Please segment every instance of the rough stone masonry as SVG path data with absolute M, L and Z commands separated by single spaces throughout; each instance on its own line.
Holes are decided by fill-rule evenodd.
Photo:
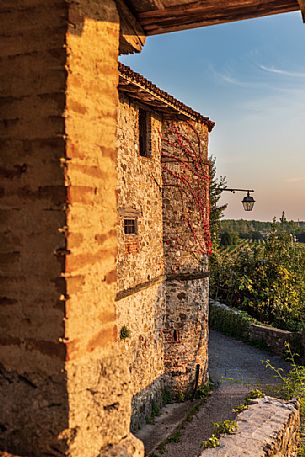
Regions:
M 236 434 L 222 436 L 220 442 L 220 446 L 213 449 L 207 449 L 202 452 L 200 457 L 230 457 L 234 456 L 239 457 L 292 457 L 296 456 L 299 442 L 299 436 L 300 416 L 299 405 L 296 400 L 288 401 L 280 400 L 270 397 L 265 397 L 262 399 L 258 399 L 253 402 L 246 411 L 243 411 L 238 417 L 237 423 L 238 427 Z
M 118 254 L 117 304 L 119 328 L 128 328 L 130 334 L 119 343 L 131 373 L 132 406 L 131 429 L 136 430 L 151 419 L 151 415 L 161 407 L 165 398 L 182 399 L 193 394 L 196 384 L 207 381 L 207 351 L 208 331 L 207 318 L 208 286 L 206 254 L 197 253 L 193 250 L 198 248 L 198 242 L 183 217 L 185 206 L 195 221 L 199 212 L 194 201 L 194 193 L 178 180 L 181 174 L 185 177 L 185 166 L 189 168 L 188 176 L 190 185 L 196 190 L 206 185 L 195 178 L 196 167 L 207 163 L 208 133 L 213 124 L 200 114 L 197 123 L 193 120 L 194 112 L 181 116 L 181 109 L 189 109 L 183 105 L 174 109 L 169 103 L 169 96 L 140 75 L 120 63 L 119 70 L 120 81 L 119 86 L 120 97 L 118 127 L 118 208 L 120 220 L 118 230 L 119 249 Z M 189 141 L 194 135 L 191 153 L 198 156 L 194 171 L 185 155 L 184 145 L 178 143 L 184 135 Z M 201 197 L 203 206 L 208 210 L 208 196 L 205 192 Z M 125 233 L 125 223 L 134 224 L 133 233 Z M 144 128 L 145 150 L 141 152 L 141 137 Z M 186 192 L 181 199 L 181 184 Z M 141 125 L 140 119 L 145 115 L 145 125 Z M 169 163 L 168 153 L 175 159 Z M 201 232 L 202 242 L 205 235 Z
M 131 415 L 134 427 L 142 420 L 155 398 L 160 399 L 165 381 L 175 391 L 188 392 L 194 385 L 198 365 L 198 380 L 204 379 L 206 371 L 206 325 L 205 298 L 198 297 L 207 285 L 207 278 L 197 277 L 207 269 L 195 260 L 192 277 L 184 276 L 192 258 L 185 252 L 181 257 L 186 270 L 178 272 L 171 269 L 175 262 L 167 261 L 163 243 L 165 204 L 161 197 L 163 174 L 159 137 L 160 119 L 167 108 L 201 126 L 206 137 L 212 123 L 177 101 L 159 95 L 162 107 L 153 109 L 152 159 L 137 156 L 135 147 L 125 146 L 133 156 L 123 158 L 124 141 L 121 136 L 121 169 L 118 165 L 118 123 L 119 93 L 118 55 L 123 26 L 114 0 L 44 0 L 2 0 L 0 6 L 0 80 L 1 112 L 0 135 L 0 222 L 2 242 L 0 248 L 0 323 L 0 448 L 21 456 L 36 457 L 69 455 L 74 457 L 137 456 L 143 455 L 143 445 L 130 432 Z M 121 231 L 124 218 L 138 220 L 138 235 L 131 239 Z M 131 329 L 130 339 L 120 340 L 120 330 L 124 324 Z M 129 130 L 132 115 L 136 123 L 138 108 L 126 110 Z M 197 338 L 196 352 L 189 346 L 193 335 Z M 179 314 L 175 315 L 174 304 L 179 302 Z

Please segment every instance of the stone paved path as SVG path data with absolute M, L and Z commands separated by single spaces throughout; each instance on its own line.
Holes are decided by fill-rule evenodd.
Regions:
M 209 351 L 210 357 L 210 377 L 218 386 L 208 398 L 206 402 L 193 419 L 183 430 L 179 443 L 168 443 L 162 457 L 196 457 L 203 451 L 199 444 L 213 433 L 212 422 L 227 419 L 234 419 L 235 415 L 231 409 L 242 403 L 248 392 L 255 387 L 262 388 L 274 385 L 278 382 L 273 376 L 273 372 L 263 366 L 262 360 L 270 359 L 273 366 L 282 367 L 288 370 L 288 365 L 278 357 L 234 339 L 211 330 Z M 160 455 L 156 450 L 154 455 Z

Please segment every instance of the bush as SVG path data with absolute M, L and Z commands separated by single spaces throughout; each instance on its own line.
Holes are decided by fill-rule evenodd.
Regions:
M 242 339 L 247 341 L 249 336 L 249 331 L 251 323 L 257 322 L 252 318 L 246 313 L 242 311 L 236 312 L 236 310 L 228 308 L 224 309 L 223 307 L 215 305 L 210 305 L 209 312 L 209 321 L 211 328 L 215 329 L 227 335 Z
M 233 249 L 227 249 L 221 248 L 215 251 L 211 258 L 211 296 L 222 300 L 228 305 L 245 311 L 253 317 L 263 323 L 287 330 L 294 331 L 300 330 L 304 327 L 305 319 L 305 250 L 303 246 L 294 242 L 288 234 L 281 230 L 274 224 L 267 240 L 259 243 L 250 243 L 245 241 Z

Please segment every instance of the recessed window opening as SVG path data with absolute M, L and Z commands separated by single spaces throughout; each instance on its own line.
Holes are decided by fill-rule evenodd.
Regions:
M 137 233 L 137 220 L 135 219 L 129 218 L 125 218 L 124 221 L 124 234 L 129 235 L 136 235 Z
M 139 108 L 139 146 L 140 156 L 145 157 L 151 157 L 151 147 L 150 134 L 151 136 L 150 127 L 150 113 L 145 110 L 141 108 Z
M 175 329 L 173 333 L 173 336 L 174 342 L 178 342 L 179 338 L 179 335 L 177 330 Z

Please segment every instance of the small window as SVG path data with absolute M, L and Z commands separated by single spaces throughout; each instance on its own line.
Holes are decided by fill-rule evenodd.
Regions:
M 137 233 L 137 220 L 135 219 L 128 218 L 124 219 L 124 234 L 129 235 L 136 235 Z
M 139 108 L 139 144 L 140 156 L 145 157 L 151 157 L 151 139 L 150 118 L 150 113 L 145 110 L 141 108 Z

